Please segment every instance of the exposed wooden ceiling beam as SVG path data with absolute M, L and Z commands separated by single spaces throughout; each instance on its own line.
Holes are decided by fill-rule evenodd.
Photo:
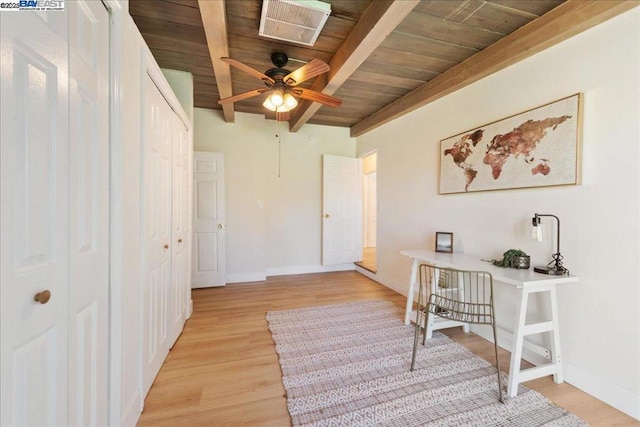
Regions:
M 327 75 L 319 76 L 314 82 L 311 89 L 331 96 L 356 70 L 395 28 L 413 9 L 420 0 L 377 0 L 372 2 L 339 48 L 329 64 L 331 70 Z M 304 100 L 295 110 L 289 122 L 290 131 L 295 132 L 301 128 L 317 111 L 323 105 Z
M 221 61 L 220 58 L 229 56 L 225 6 L 225 0 L 214 1 L 206 0 L 198 0 L 199 7 L 205 32 L 207 43 L 213 66 L 217 86 L 220 98 L 224 98 L 232 96 L 232 85 L 230 69 L 229 65 Z M 222 108 L 225 122 L 234 122 L 234 108 L 233 103 L 223 105 Z
M 366 118 L 352 126 L 350 133 L 352 137 L 356 137 L 475 82 L 487 76 L 534 55 L 571 37 L 595 26 L 611 18 L 640 5 L 639 1 L 568 0 L 537 19 L 524 26 L 481 51 Z

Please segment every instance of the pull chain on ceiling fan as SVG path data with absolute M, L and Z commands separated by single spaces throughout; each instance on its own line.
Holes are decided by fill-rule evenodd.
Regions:
M 263 93 L 270 92 L 262 106 L 276 113 L 276 121 L 287 121 L 289 117 L 289 111 L 296 107 L 298 103 L 297 98 L 309 100 L 333 107 L 341 106 L 342 100 L 313 90 L 297 87 L 301 83 L 312 78 L 329 71 L 329 66 L 321 60 L 314 59 L 292 72 L 284 68 L 288 61 L 287 54 L 276 52 L 271 55 L 271 59 L 275 67 L 262 73 L 236 60 L 226 57 L 219 58 L 224 62 L 246 73 L 263 81 L 265 88 L 256 89 L 219 100 L 219 104 L 233 103 L 259 95 Z

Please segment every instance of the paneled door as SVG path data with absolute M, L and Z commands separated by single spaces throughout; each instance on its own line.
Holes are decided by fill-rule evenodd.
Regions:
M 101 2 L 67 2 L 65 12 L 18 12 L 1 14 L 2 120 L 0 215 L 1 282 L 0 286 L 1 346 L 1 425 L 97 425 L 107 423 L 108 284 L 109 204 L 108 170 L 109 162 L 108 26 L 109 16 Z
M 143 166 L 142 189 L 143 210 L 142 238 L 143 250 L 141 294 L 142 308 L 142 337 L 141 344 L 143 397 L 147 394 L 157 374 L 169 351 L 169 338 L 168 329 L 170 324 L 168 307 L 171 282 L 171 247 L 173 246 L 171 221 L 172 211 L 172 162 L 173 120 L 174 114 L 150 76 L 145 73 L 143 84 Z
M 194 217 L 193 221 L 194 233 L 193 239 L 192 288 L 223 286 L 226 284 L 225 238 L 226 237 L 225 212 L 224 159 L 223 153 L 194 152 Z
M 188 233 L 189 219 L 189 158 L 190 152 L 188 140 L 188 132 L 179 118 L 174 114 L 173 125 L 173 170 L 172 189 L 173 195 L 172 210 L 172 284 L 170 289 L 169 310 L 169 341 L 171 348 L 182 331 L 185 322 L 187 309 L 187 296 L 190 286 L 189 255 L 189 237 Z
M 323 155 L 323 198 L 322 231 L 322 265 L 332 265 L 360 261 L 362 253 L 362 206 L 361 159 L 327 155 Z
M 1 167 L 0 192 L 1 226 L 1 281 L 0 288 L 1 310 L 1 396 L 0 425 L 65 425 L 67 421 L 68 343 L 69 221 L 69 160 L 68 101 L 67 14 L 54 12 L 1 12 L 0 17 L 1 45 Z
M 70 276 L 69 309 L 70 314 L 69 391 L 69 425 L 97 425 L 106 423 L 107 417 L 108 367 L 109 227 L 109 14 L 102 2 L 80 0 L 65 3 L 69 10 L 70 122 L 69 134 L 70 138 L 69 164 L 70 184 L 69 272 Z

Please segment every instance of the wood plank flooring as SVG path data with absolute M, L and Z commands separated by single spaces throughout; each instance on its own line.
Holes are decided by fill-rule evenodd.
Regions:
M 369 299 L 381 299 L 388 300 L 403 308 L 406 298 L 354 271 L 271 277 L 267 281 L 250 284 L 234 284 L 219 288 L 193 290 L 194 312 L 163 366 L 145 401 L 145 408 L 137 426 L 286 426 L 290 424 L 277 356 L 265 318 L 266 311 L 322 305 Z M 595 426 L 639 426 L 638 422 L 613 408 L 566 383 L 560 385 L 553 383 L 551 376 L 525 383 L 530 387 Z M 493 345 L 475 334 L 463 334 L 460 327 L 443 331 L 481 357 L 493 362 Z M 501 350 L 501 364 L 504 371 L 508 371 L 509 353 Z
M 363 247 L 362 261 L 356 262 L 355 264 L 373 273 L 377 272 L 377 247 Z

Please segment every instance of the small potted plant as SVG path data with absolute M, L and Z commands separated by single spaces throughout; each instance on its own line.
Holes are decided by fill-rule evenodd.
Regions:
M 490 262 L 494 265 L 501 267 L 509 267 L 519 269 L 528 269 L 530 266 L 530 258 L 524 251 L 517 249 L 510 249 L 503 253 L 503 258 L 500 260 L 491 260 Z

